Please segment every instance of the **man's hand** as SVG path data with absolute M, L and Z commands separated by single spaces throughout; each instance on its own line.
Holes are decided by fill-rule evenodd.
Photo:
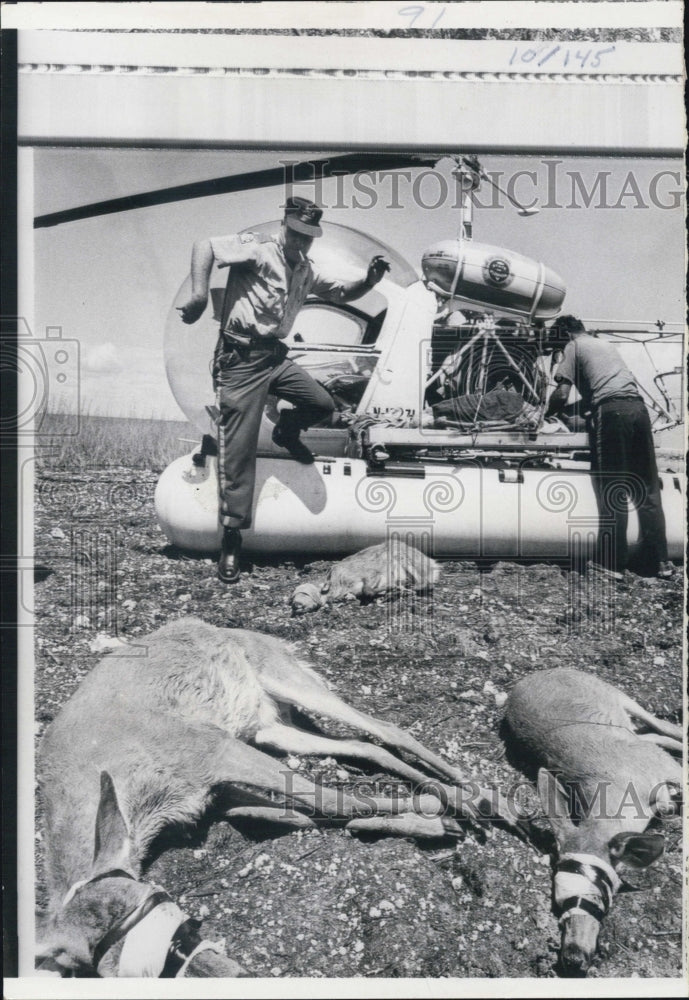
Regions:
M 207 304 L 207 297 L 193 297 L 187 302 L 183 306 L 177 307 L 177 311 L 180 312 L 182 321 L 187 324 L 193 324 L 202 316 Z
M 568 381 L 562 380 L 553 391 L 548 401 L 544 416 L 545 420 L 557 415 L 565 408 L 570 392 L 572 384 Z
M 386 272 L 390 271 L 390 263 L 381 255 L 375 255 L 372 259 L 369 265 L 365 283 L 370 287 L 375 286 L 382 278 Z

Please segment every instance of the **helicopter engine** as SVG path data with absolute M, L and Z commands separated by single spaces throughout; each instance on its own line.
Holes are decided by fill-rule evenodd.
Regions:
M 423 253 L 421 266 L 426 285 L 444 299 L 459 299 L 486 308 L 513 314 L 527 315 L 534 319 L 553 318 L 560 311 L 566 292 L 566 286 L 560 277 L 545 265 L 510 250 L 466 240 L 445 240 L 431 246 Z

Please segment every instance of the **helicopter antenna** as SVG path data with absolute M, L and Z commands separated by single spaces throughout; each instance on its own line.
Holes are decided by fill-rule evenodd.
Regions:
M 453 173 L 456 175 L 459 170 L 465 169 L 476 174 L 477 178 L 476 188 L 481 181 L 486 182 L 506 197 L 509 202 L 518 210 L 518 214 L 523 217 L 530 217 L 539 213 L 540 208 L 536 205 L 526 207 L 496 183 L 485 171 L 478 160 L 476 156 L 461 156 L 458 167 Z
M 473 236 L 473 204 L 470 195 L 480 187 L 482 169 L 477 158 L 463 156 L 457 160 L 457 164 L 452 172 L 461 195 L 460 208 L 460 224 L 458 237 L 460 244 L 464 239 L 471 240 Z
M 455 159 L 456 165 L 452 171 L 460 193 L 460 221 L 457 239 L 459 250 L 454 274 L 448 298 L 448 306 L 452 301 L 457 285 L 462 267 L 463 255 L 461 250 L 463 242 L 472 240 L 473 234 L 473 204 L 471 200 L 471 195 L 481 184 L 480 165 L 475 157 L 460 157 Z

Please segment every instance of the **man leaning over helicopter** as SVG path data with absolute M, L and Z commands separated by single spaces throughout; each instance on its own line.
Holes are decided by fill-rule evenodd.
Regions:
M 598 496 L 601 523 L 596 563 L 615 579 L 622 579 L 628 560 L 627 531 L 627 495 L 631 496 L 637 509 L 641 538 L 641 559 L 647 569 L 663 578 L 672 577 L 675 568 L 668 558 L 666 530 L 650 419 L 636 381 L 613 344 L 589 335 L 580 319 L 570 315 L 559 317 L 551 327 L 549 334 L 550 347 L 562 348 L 562 357 L 555 374 L 556 387 L 550 397 L 544 417 L 554 416 L 563 411 L 573 384 L 582 396 L 582 408 L 589 412 L 591 465 Z
M 373 257 L 364 276 L 349 282 L 322 273 L 307 255 L 314 238 L 320 237 L 322 209 L 304 198 L 288 197 L 283 222 L 279 232 L 268 237 L 249 232 L 200 240 L 193 245 L 191 265 L 192 290 L 190 299 L 178 309 L 185 324 L 195 323 L 206 309 L 212 264 L 230 268 L 222 311 L 219 337 L 213 358 L 213 380 L 220 417 L 218 431 L 218 470 L 220 513 L 223 535 L 217 575 L 224 583 L 235 583 L 240 575 L 241 529 L 250 527 L 255 480 L 256 454 L 263 411 L 269 392 L 293 404 L 294 409 L 283 409 L 271 435 L 275 444 L 288 450 L 292 457 L 308 465 L 314 457 L 300 439 L 300 432 L 331 415 L 336 405 L 327 390 L 287 357 L 288 351 L 284 341 L 310 292 L 330 301 L 345 302 L 359 298 L 379 282 L 390 265 L 380 256 Z

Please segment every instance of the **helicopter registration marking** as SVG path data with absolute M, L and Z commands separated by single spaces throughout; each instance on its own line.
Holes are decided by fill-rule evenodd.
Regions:
M 375 416 L 392 415 L 397 418 L 404 417 L 411 419 L 416 417 L 417 413 L 416 409 L 404 407 L 376 407 L 374 406 L 371 411 Z

